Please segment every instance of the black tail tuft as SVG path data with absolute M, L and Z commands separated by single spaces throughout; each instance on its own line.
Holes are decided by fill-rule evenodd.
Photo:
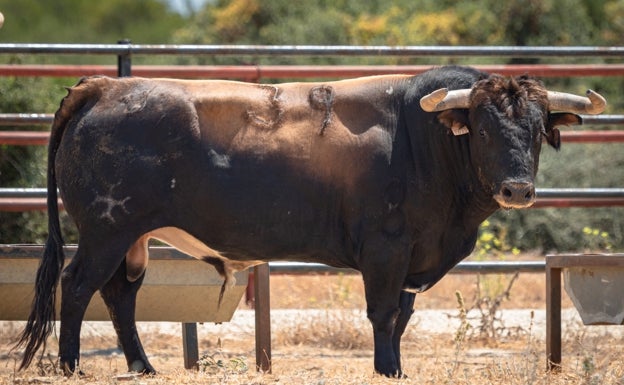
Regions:
M 60 275 L 64 262 L 64 254 L 62 246 L 62 240 L 51 234 L 47 239 L 44 256 L 37 272 L 35 288 L 35 296 L 33 300 L 31 312 L 26 325 L 14 349 L 25 347 L 24 355 L 20 366 L 20 370 L 29 366 L 38 350 L 45 347 L 47 339 L 54 329 L 55 318 L 56 289 Z

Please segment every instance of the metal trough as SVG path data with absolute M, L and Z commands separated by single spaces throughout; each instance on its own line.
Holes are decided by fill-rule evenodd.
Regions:
M 570 267 L 563 270 L 565 290 L 576 308 L 584 325 L 624 325 L 624 267 L 604 266 L 592 266 L 590 267 Z
M 218 300 L 223 280 L 212 266 L 169 248 L 151 247 L 150 252 L 150 259 L 144 282 L 138 294 L 136 317 L 137 321 L 164 321 L 188 323 L 193 322 L 225 322 L 230 321 L 245 291 L 248 279 L 248 271 L 236 273 L 236 285 L 227 290 L 219 307 Z M 36 272 L 43 250 L 43 246 L 30 246 L 0 245 L 0 320 L 24 320 L 28 317 L 33 296 Z M 100 296 L 94 294 L 85 316 L 85 320 L 110 320 L 109 315 Z M 66 247 L 66 258 L 71 258 L 75 252 L 75 247 Z

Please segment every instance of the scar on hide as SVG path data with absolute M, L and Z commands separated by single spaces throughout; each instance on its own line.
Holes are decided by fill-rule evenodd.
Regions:
M 263 116 L 256 111 L 250 109 L 246 111 L 246 119 L 252 124 L 263 129 L 275 129 L 279 127 L 283 113 L 282 106 L 279 99 L 281 91 L 277 86 L 267 85 L 259 85 L 260 88 L 269 92 L 269 109 L 271 116 Z
M 102 196 L 98 195 L 95 199 L 92 204 L 93 205 L 100 203 L 104 203 L 105 208 L 99 218 L 108 219 L 111 223 L 115 223 L 115 220 L 112 214 L 113 209 L 117 208 L 121 209 L 124 213 L 128 214 L 130 212 L 125 208 L 125 203 L 132 198 L 128 196 L 121 200 L 113 198 L 112 192 L 114 188 L 119 185 L 119 183 L 110 187 L 107 196 Z
M 125 105 L 127 114 L 130 114 L 138 112 L 142 110 L 146 107 L 148 100 L 149 94 L 153 91 L 154 87 L 146 90 L 139 90 L 135 91 L 123 96 L 120 101 Z
M 321 124 L 321 128 L 318 135 L 323 135 L 326 128 L 331 122 L 332 107 L 335 95 L 334 91 L 332 87 L 327 85 L 322 85 L 312 88 L 309 93 L 309 102 L 312 108 L 318 110 L 324 110 L 325 114 L 324 118 Z

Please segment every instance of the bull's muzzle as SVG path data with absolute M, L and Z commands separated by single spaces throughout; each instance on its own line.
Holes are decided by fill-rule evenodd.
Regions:
M 506 181 L 501 184 L 499 192 L 494 197 L 494 198 L 502 208 L 526 208 L 532 206 L 536 198 L 534 183 L 530 182 Z

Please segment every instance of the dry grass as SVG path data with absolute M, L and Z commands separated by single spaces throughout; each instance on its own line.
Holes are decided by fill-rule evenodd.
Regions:
M 138 377 L 125 375 L 126 367 L 123 355 L 115 349 L 115 336 L 105 335 L 83 339 L 82 371 L 89 374 L 84 378 L 63 378 L 53 373 L 55 354 L 43 360 L 40 368 L 32 367 L 23 372 L 16 372 L 17 356 L 8 353 L 11 341 L 17 333 L 17 327 L 8 326 L 0 331 L 0 384 L 179 384 L 308 384 L 321 385 L 338 384 L 578 384 L 624 384 L 624 342 L 615 332 L 618 328 L 604 328 L 599 334 L 578 325 L 564 325 L 564 363 L 561 372 L 556 374 L 545 372 L 545 341 L 533 332 L 531 321 L 522 327 L 522 332 L 502 334 L 493 339 L 465 334 L 459 344 L 456 329 L 447 333 L 431 333 L 419 327 L 408 329 L 403 344 L 404 371 L 411 377 L 399 380 L 383 378 L 373 373 L 372 339 L 369 323 L 358 310 L 364 307 L 360 278 L 349 276 L 274 276 L 272 280 L 272 308 L 311 308 L 324 309 L 316 317 L 294 319 L 287 324 L 273 325 L 273 374 L 257 373 L 254 368 L 254 335 L 213 335 L 200 338 L 200 354 L 204 354 L 199 372 L 180 369 L 183 365 L 180 337 L 162 333 L 141 335 L 152 364 L 161 372 L 156 377 Z M 455 290 L 462 292 L 467 307 L 475 300 L 476 281 L 474 276 L 448 276 L 430 291 L 417 298 L 416 309 L 445 309 L 454 317 L 458 315 Z M 519 308 L 544 309 L 544 279 L 542 275 L 524 274 L 514 283 L 509 300 L 502 303 L 501 309 Z M 50 351 L 56 352 L 53 339 L 50 343 Z M 564 306 L 570 305 L 566 299 Z

